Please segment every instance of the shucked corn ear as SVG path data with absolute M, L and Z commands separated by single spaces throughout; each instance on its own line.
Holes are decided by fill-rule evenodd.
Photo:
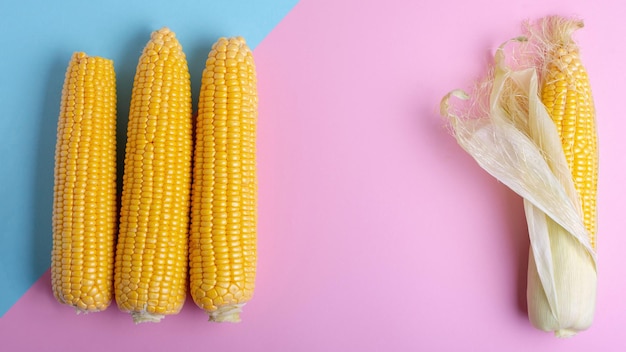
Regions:
M 598 154 L 594 104 L 590 84 L 586 70 L 581 61 L 578 47 L 571 37 L 574 31 L 584 26 L 581 21 L 551 18 L 543 24 L 543 37 L 545 62 L 541 74 L 542 87 L 541 92 L 541 98 L 557 128 L 568 166 L 572 174 L 574 185 L 578 193 L 584 222 L 589 233 L 591 245 L 595 248 L 595 238 L 597 230 L 597 218 L 596 201 L 598 170 Z
M 197 305 L 208 313 L 210 321 L 221 321 L 237 322 L 242 307 L 253 295 L 256 267 L 256 208 L 257 188 L 255 154 L 257 106 L 256 75 L 252 53 L 242 37 L 222 38 L 215 43 L 207 59 L 202 81 L 196 130 L 190 240 L 190 284 L 192 297 Z
M 53 242 L 51 271 L 53 292 L 59 302 L 74 306 L 78 312 L 91 312 L 105 310 L 111 302 L 113 289 L 113 265 L 117 218 L 116 199 L 116 85 L 113 61 L 98 57 L 90 57 L 83 53 L 75 53 L 70 60 L 65 77 L 57 133 L 53 217 Z
M 523 197 L 531 247 L 529 258 L 527 295 L 529 317 L 533 325 L 540 329 L 554 332 L 557 337 L 571 336 L 591 326 L 595 309 L 596 287 L 597 280 L 595 243 L 596 221 L 595 201 L 598 160 L 594 110 L 587 75 L 579 60 L 578 49 L 571 38 L 571 33 L 582 25 L 578 21 L 556 17 L 543 18 L 530 32 L 531 66 L 512 69 L 505 62 L 503 46 L 496 51 L 494 74 L 487 80 L 488 91 L 480 91 L 471 99 L 479 105 L 482 97 L 488 96 L 487 108 L 474 110 L 458 109 L 449 103 L 452 96 L 464 99 L 471 98 L 462 91 L 452 91 L 441 101 L 442 114 L 450 119 L 454 135 L 460 145 L 488 172 Z
M 153 33 L 139 60 L 132 91 L 124 168 L 120 226 L 115 265 L 115 295 L 118 306 L 121 310 L 130 312 L 135 322 L 160 321 L 165 315 L 178 313 L 186 299 L 188 245 L 187 239 L 191 178 L 192 136 L 192 125 L 190 79 L 186 58 L 174 33 L 166 27 Z

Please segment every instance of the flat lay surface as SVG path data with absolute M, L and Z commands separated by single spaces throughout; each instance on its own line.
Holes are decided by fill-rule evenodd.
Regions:
M 0 349 L 9 351 L 106 350 L 188 350 L 202 348 L 227 351 L 624 351 L 626 344 L 620 333 L 626 322 L 626 274 L 623 202 L 626 197 L 625 121 L 621 117 L 621 88 L 626 80 L 620 69 L 626 49 L 620 44 L 626 29 L 622 16 L 625 5 L 615 0 L 479 1 L 405 1 L 307 0 L 203 2 L 190 0 L 174 7 L 167 1 L 95 2 L 87 4 L 72 0 L 60 4 L 32 1 L 0 4 L 0 20 L 3 78 L 0 82 L 0 182 L 0 336 Z M 122 160 L 132 81 L 139 56 L 152 31 L 166 25 L 175 32 L 188 58 L 195 111 L 203 66 L 212 43 L 222 36 L 243 35 L 255 54 L 259 102 L 257 153 L 259 185 L 258 271 L 254 298 L 244 307 L 240 324 L 215 324 L 188 298 L 182 312 L 157 324 L 134 325 L 129 315 L 118 310 L 114 302 L 105 312 L 81 315 L 55 301 L 50 284 L 50 265 L 54 151 L 62 85 L 67 64 L 74 50 L 109 58 L 115 62 L 118 91 L 118 162 Z M 528 321 L 525 293 L 529 242 L 521 198 L 486 173 L 458 146 L 438 112 L 440 98 L 453 88 L 467 89 L 486 72 L 497 46 L 520 33 L 523 21 L 555 14 L 582 18 L 586 26 L 575 34 L 595 97 L 600 156 L 598 200 L 598 294 L 595 321 L 589 330 L 564 341 L 533 328 Z

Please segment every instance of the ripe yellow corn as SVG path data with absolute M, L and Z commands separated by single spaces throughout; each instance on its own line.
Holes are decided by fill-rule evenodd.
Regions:
M 195 144 L 190 241 L 190 284 L 192 296 L 197 305 L 208 313 L 210 321 L 239 322 L 241 307 L 252 298 L 255 283 L 256 265 L 256 210 L 257 188 L 255 155 L 257 107 L 256 74 L 252 53 L 242 37 L 221 38 L 214 44 L 206 62 L 200 95 Z
M 118 306 L 121 310 L 130 312 L 136 323 L 147 321 L 159 322 L 165 315 L 178 313 L 183 306 L 186 296 L 187 275 L 189 206 L 191 181 L 192 137 L 192 123 L 190 77 L 185 55 L 173 32 L 165 27 L 153 33 L 139 60 L 132 91 L 124 168 L 120 227 L 115 264 L 115 295 Z
M 531 252 L 527 292 L 529 317 L 534 326 L 545 331 L 554 331 L 557 337 L 568 337 L 588 328 L 592 323 L 595 310 L 597 276 L 594 255 L 596 239 L 596 196 L 598 173 L 598 155 L 594 105 L 587 73 L 580 60 L 578 48 L 571 36 L 574 31 L 582 27 L 582 21 L 557 17 L 548 17 L 541 22 L 540 42 L 543 46 L 545 64 L 541 73 L 541 99 L 555 125 L 560 138 L 565 162 L 572 176 L 567 182 L 574 185 L 570 197 L 586 229 L 589 249 L 554 221 L 550 221 L 549 248 L 551 254 L 552 280 L 549 286 L 534 264 L 535 255 Z M 552 301 L 546 299 L 546 291 L 553 292 Z
M 575 21 L 569 24 L 569 30 L 562 30 L 553 34 L 561 37 L 552 39 L 557 45 L 548 53 L 547 64 L 543 79 L 542 92 L 542 100 L 554 122 L 561 137 L 563 148 L 568 165 L 571 171 L 575 187 L 579 195 L 581 208 L 585 225 L 589 233 L 591 245 L 595 248 L 595 237 L 597 229 L 596 197 L 598 174 L 598 155 L 594 105 L 586 69 L 581 62 L 577 45 L 572 40 L 570 31 L 583 26 L 581 22 Z
M 78 312 L 91 312 L 105 310 L 111 302 L 113 287 L 113 264 L 117 218 L 116 191 L 116 85 L 113 61 L 98 57 L 90 57 L 83 53 L 75 53 L 69 63 L 64 82 L 57 134 L 53 216 L 53 242 L 51 270 L 53 292 L 59 302 L 74 306 Z
M 571 336 L 590 327 L 594 318 L 597 280 L 595 241 L 596 225 L 595 201 L 598 166 L 597 141 L 593 103 L 586 72 L 580 63 L 578 49 L 570 35 L 583 24 L 576 20 L 554 16 L 543 19 L 528 27 L 530 37 L 518 37 L 513 40 L 532 43 L 514 67 L 508 64 L 503 50 L 505 43 L 496 50 L 494 72 L 476 91 L 474 97 L 455 89 L 443 98 L 440 106 L 442 115 L 449 117 L 456 141 L 477 161 L 480 166 L 523 198 L 530 242 L 527 288 L 528 315 L 531 322 L 538 329 L 553 332 L 558 338 Z M 471 101 L 463 106 L 452 106 L 449 101 L 452 97 Z

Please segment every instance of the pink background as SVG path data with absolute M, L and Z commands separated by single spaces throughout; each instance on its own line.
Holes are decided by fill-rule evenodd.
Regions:
M 626 193 L 623 104 L 624 64 L 625 8 L 622 1 L 496 1 L 302 0 L 254 50 L 257 63 L 260 101 L 258 153 L 260 186 L 259 265 L 256 296 L 244 309 L 242 324 L 210 324 L 190 299 L 180 315 L 167 317 L 161 324 L 133 325 L 130 317 L 113 306 L 104 313 L 76 316 L 71 308 L 57 304 L 50 291 L 48 272 L 0 319 L 0 338 L 3 351 L 109 350 L 150 351 L 163 350 L 270 351 L 625 351 L 626 347 L 622 329 L 626 326 L 625 217 L 623 205 Z M 528 322 L 524 295 L 528 243 L 521 199 L 481 170 L 448 133 L 437 111 L 440 98 L 452 88 L 467 88 L 485 69 L 497 44 L 519 34 L 522 21 L 550 14 L 579 15 L 587 25 L 577 35 L 595 94 L 601 153 L 598 244 L 599 280 L 596 320 L 591 329 L 566 341 L 534 329 Z

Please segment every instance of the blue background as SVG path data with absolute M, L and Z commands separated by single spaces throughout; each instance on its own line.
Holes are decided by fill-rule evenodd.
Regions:
M 60 99 L 66 67 L 73 52 L 83 51 L 92 56 L 102 56 L 114 60 L 118 87 L 118 169 L 121 171 L 131 89 L 137 61 L 153 30 L 166 26 L 175 32 L 186 53 L 190 69 L 195 108 L 204 62 L 213 42 L 222 36 L 242 35 L 253 50 L 295 4 L 298 0 L 172 1 L 160 0 L 144 1 L 113 0 L 105 1 L 42 1 L 0 1 L 0 67 L 3 71 L 0 80 L 0 195 L 0 317 L 4 314 L 27 289 L 48 269 L 50 264 L 54 155 Z

